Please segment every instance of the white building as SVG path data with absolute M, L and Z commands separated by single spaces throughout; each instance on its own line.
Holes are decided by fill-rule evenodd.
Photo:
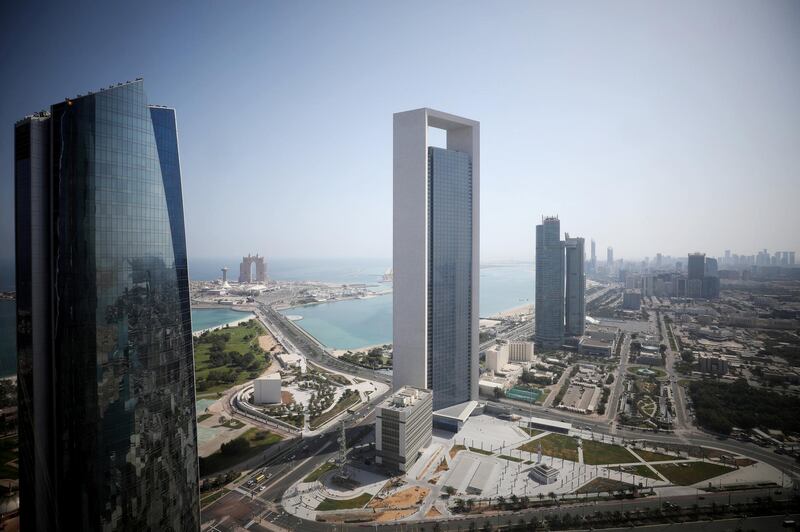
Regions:
M 281 377 L 280 373 L 277 372 L 258 378 L 254 380 L 254 385 L 253 402 L 256 404 L 281 403 Z
M 479 204 L 480 159 L 478 122 L 426 108 L 394 114 L 393 122 L 393 274 L 394 278 L 393 319 L 393 389 L 398 390 L 405 385 L 432 390 L 434 411 L 478 398 L 479 232 Z M 446 149 L 430 146 L 428 136 L 429 127 L 446 131 Z
M 534 343 L 526 341 L 513 341 L 508 343 L 509 360 L 512 362 L 532 362 L 534 355 Z
M 431 391 L 405 386 L 386 399 L 378 406 L 375 432 L 377 457 L 375 462 L 405 472 L 412 466 L 419 456 L 419 451 L 431 443 L 433 422 L 432 415 L 432 396 Z
M 502 373 L 509 360 L 509 350 L 507 345 L 496 347 L 486 351 L 486 368 L 495 373 Z

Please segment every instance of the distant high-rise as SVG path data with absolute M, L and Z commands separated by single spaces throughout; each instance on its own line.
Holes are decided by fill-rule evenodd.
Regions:
M 566 273 L 565 292 L 565 336 L 583 336 L 585 327 L 585 284 L 584 261 L 585 255 L 583 238 L 570 238 L 566 234 L 565 241 L 565 269 Z
M 253 256 L 249 254 L 243 258 L 240 266 L 239 283 L 249 283 L 253 282 L 252 271 L 252 265 L 255 264 L 256 268 L 256 273 L 255 282 L 260 283 L 265 283 L 267 282 L 265 258 L 258 255 Z
M 560 240 L 560 223 L 558 217 L 545 217 L 541 224 L 536 226 L 536 251 L 535 264 L 536 268 L 535 285 L 535 341 L 542 348 L 559 348 L 564 342 L 564 297 L 565 291 L 564 270 L 565 266 L 564 247 L 564 242 Z
M 705 260 L 705 265 L 704 276 L 719 277 L 718 270 L 718 263 L 715 258 L 707 257 Z
M 688 279 L 703 279 L 705 272 L 705 254 L 701 253 L 690 253 L 688 256 L 688 264 L 687 268 L 688 274 Z
M 590 260 L 591 272 L 592 274 L 596 273 L 596 244 L 594 239 L 591 239 L 591 262 Z
M 405 385 L 432 390 L 434 411 L 478 398 L 479 217 L 479 122 L 425 108 L 394 114 L 393 257 L 394 292 L 393 309 L 393 389 L 398 390 Z M 428 146 L 428 127 L 446 130 L 447 149 Z
M 15 127 L 15 169 L 20 521 L 22 530 L 199 530 L 199 489 L 192 334 L 176 119 L 174 109 L 148 106 L 141 79 L 55 104 L 49 111 L 20 120 Z
M 613 268 L 614 260 L 613 248 L 608 246 L 607 251 L 607 267 L 609 270 L 609 274 Z

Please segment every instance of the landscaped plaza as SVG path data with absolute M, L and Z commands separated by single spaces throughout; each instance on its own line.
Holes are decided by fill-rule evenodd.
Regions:
M 516 425 L 484 414 L 469 418 L 460 432 L 456 434 L 435 430 L 433 440 L 405 475 L 392 477 L 374 466 L 358 462 L 347 464 L 347 480 L 342 479 L 335 464 L 327 463 L 287 491 L 282 504 L 291 513 L 307 519 L 335 521 L 388 521 L 424 519 L 497 510 L 510 500 L 523 507 L 552 504 L 558 501 L 621 496 L 636 497 L 692 495 L 731 486 L 777 487 L 788 482 L 777 469 L 748 457 L 722 450 L 685 445 L 660 446 L 643 440 L 627 441 L 582 430 L 569 430 L 567 434 L 527 428 L 525 418 Z

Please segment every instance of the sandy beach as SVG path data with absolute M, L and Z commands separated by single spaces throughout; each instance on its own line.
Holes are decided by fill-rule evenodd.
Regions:
M 388 344 L 382 343 L 384 344 L 379 344 L 371 345 L 350 349 L 335 349 L 330 351 L 332 355 L 338 358 L 345 354 L 345 353 L 349 351 L 355 353 L 361 352 L 365 353 L 374 348 L 381 347 Z
M 224 324 L 218 326 L 205 329 L 194 332 L 192 336 L 198 336 L 203 333 L 207 331 L 212 331 L 222 329 L 227 326 L 232 327 L 236 326 L 251 320 L 251 319 L 255 319 L 255 315 L 250 315 L 246 317 Z
M 508 310 L 497 313 L 487 317 L 489 319 L 494 319 L 498 320 L 507 319 L 519 319 L 523 317 L 531 315 L 533 312 L 533 304 L 526 304 Z

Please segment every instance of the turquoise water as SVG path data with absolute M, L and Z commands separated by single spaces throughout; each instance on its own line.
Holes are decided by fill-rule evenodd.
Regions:
M 384 295 L 360 300 L 348 300 L 289 309 L 281 312 L 287 315 L 303 316 L 302 320 L 295 322 L 311 334 L 326 346 L 341 349 L 350 349 L 377 344 L 391 343 L 392 333 L 392 295 Z
M 385 295 L 361 300 L 349 300 L 294 308 L 281 311 L 286 315 L 298 315 L 304 319 L 295 322 L 327 347 L 339 349 L 352 349 L 370 345 L 392 343 L 392 295 Z M 534 271 L 532 265 L 512 264 L 508 265 L 485 266 L 480 269 L 480 316 L 485 317 L 505 310 L 532 303 L 534 296 Z
M 196 309 L 192 310 L 192 328 L 194 332 L 223 325 L 249 317 L 253 317 L 253 313 L 236 311 L 225 308 L 219 309 Z

